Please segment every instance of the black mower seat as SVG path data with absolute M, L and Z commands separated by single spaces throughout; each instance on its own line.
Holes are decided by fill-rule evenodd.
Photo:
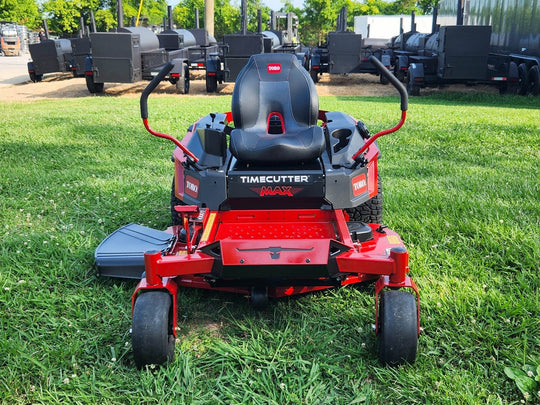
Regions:
M 237 78 L 232 99 L 232 111 L 235 127 L 231 134 L 230 147 L 231 152 L 238 160 L 251 163 L 276 164 L 287 162 L 311 161 L 317 159 L 325 149 L 325 138 L 322 127 L 317 126 L 318 112 L 318 98 L 314 84 L 308 73 L 301 65 L 298 59 L 293 54 L 258 54 L 252 56 Z

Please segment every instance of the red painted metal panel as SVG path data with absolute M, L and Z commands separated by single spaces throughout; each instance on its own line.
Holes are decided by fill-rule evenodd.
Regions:
M 329 240 L 325 239 L 278 239 L 268 240 L 224 239 L 220 241 L 223 265 L 227 266 L 232 265 L 248 266 L 259 265 L 326 265 L 328 261 L 329 245 Z

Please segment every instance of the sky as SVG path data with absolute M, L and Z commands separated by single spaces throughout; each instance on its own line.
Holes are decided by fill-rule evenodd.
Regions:
M 261 1 L 273 10 L 278 11 L 283 5 L 283 3 L 279 0 L 263 0 Z M 291 0 L 291 3 L 296 7 L 302 7 L 304 0 Z M 167 0 L 168 4 L 173 6 L 179 3 L 179 0 Z M 232 0 L 231 3 L 234 4 L 235 2 L 239 4 L 241 0 Z

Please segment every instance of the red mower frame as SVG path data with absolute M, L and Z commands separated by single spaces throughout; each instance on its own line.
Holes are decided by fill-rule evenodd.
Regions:
M 133 326 L 133 349 L 137 366 L 163 363 L 173 358 L 174 340 L 178 335 L 178 310 L 177 293 L 180 286 L 238 293 L 249 296 L 254 305 L 265 304 L 268 297 L 283 297 L 368 281 L 375 281 L 375 330 L 379 336 L 380 358 L 383 363 L 393 365 L 414 362 L 416 355 L 417 339 L 420 334 L 420 297 L 417 286 L 409 276 L 409 255 L 399 235 L 387 227 L 377 223 L 362 224 L 370 237 L 366 239 L 356 238 L 349 227 L 350 219 L 346 210 L 330 208 L 254 209 L 232 209 L 224 210 L 205 208 L 195 205 L 174 205 L 179 221 L 165 231 L 172 239 L 166 250 L 153 250 L 144 252 L 144 273 L 132 296 Z M 186 190 L 186 172 L 200 160 L 187 146 L 196 129 L 191 129 L 181 142 L 172 136 L 154 131 L 148 124 L 147 97 L 172 68 L 168 64 L 147 87 L 141 97 L 141 114 L 145 128 L 153 135 L 170 140 L 178 147 L 174 152 L 175 172 L 174 195 L 181 199 L 186 193 L 197 195 L 197 184 Z M 374 57 L 370 60 L 401 94 L 401 119 L 396 126 L 366 138 L 359 150 L 353 154 L 352 163 L 362 163 L 367 167 L 365 191 L 370 198 L 377 194 L 377 159 L 379 150 L 375 140 L 381 136 L 397 131 L 406 122 L 407 94 L 402 84 Z M 147 330 L 147 324 L 153 323 L 153 305 L 165 314 L 157 332 Z M 328 124 L 326 111 L 320 110 L 318 116 L 323 128 Z M 227 121 L 232 122 L 232 112 L 224 113 Z M 412 290 L 414 294 L 402 294 L 401 289 Z M 404 311 L 405 316 L 394 316 L 399 311 Z

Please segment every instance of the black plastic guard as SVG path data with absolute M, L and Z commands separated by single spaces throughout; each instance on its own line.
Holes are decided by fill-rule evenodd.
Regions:
M 144 269 L 144 253 L 148 251 L 167 251 L 173 242 L 175 237 L 171 234 L 132 223 L 120 228 L 111 234 L 99 244 L 95 252 L 95 261 L 101 276 L 112 277 L 140 279 Z

